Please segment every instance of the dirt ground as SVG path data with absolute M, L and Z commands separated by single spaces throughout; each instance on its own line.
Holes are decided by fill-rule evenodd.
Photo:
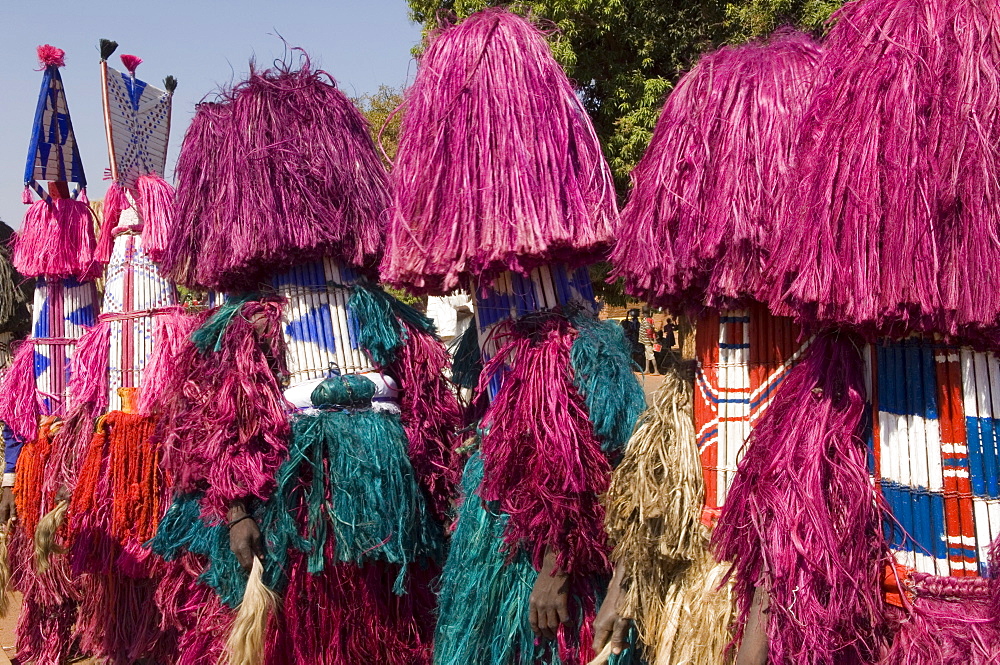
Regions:
M 0 659 L 0 665 L 8 665 L 14 655 L 14 634 L 18 615 L 20 610 L 21 598 L 20 594 L 15 594 L 12 600 L 11 608 L 6 617 L 0 620 L 0 645 L 3 651 L 3 659 Z

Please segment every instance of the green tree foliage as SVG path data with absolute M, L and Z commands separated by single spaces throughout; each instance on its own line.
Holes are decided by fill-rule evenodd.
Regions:
M 352 100 L 360 109 L 368 121 L 370 134 L 375 142 L 387 169 L 391 169 L 392 163 L 396 153 L 403 113 L 402 104 L 403 98 L 401 90 L 382 84 L 377 92 L 363 95 Z M 422 311 L 426 311 L 426 297 L 416 296 L 405 290 L 386 287 L 387 292 L 404 303 Z
M 601 138 L 621 192 L 626 192 L 629 172 L 642 155 L 650 139 L 664 98 L 680 74 L 691 66 L 699 54 L 725 43 L 737 42 L 770 33 L 777 25 L 788 23 L 816 31 L 842 0 L 741 0 L 733 3 L 720 0 L 529 0 L 511 3 L 498 0 L 408 0 L 413 18 L 430 30 L 437 26 L 439 18 L 451 14 L 461 18 L 490 5 L 504 4 L 538 21 L 554 24 L 549 39 L 553 53 L 576 84 Z
M 402 119 L 402 110 L 401 106 L 403 99 L 401 90 L 382 84 L 377 92 L 363 95 L 352 100 L 357 105 L 368 120 L 370 133 L 379 150 L 386 167 L 390 168 L 396 153 Z
M 728 23 L 732 31 L 732 40 L 742 40 L 768 34 L 781 25 L 792 24 L 815 33 L 822 31 L 827 20 L 832 13 L 843 4 L 843 0 L 748 0 L 750 1 L 726 3 L 726 12 Z

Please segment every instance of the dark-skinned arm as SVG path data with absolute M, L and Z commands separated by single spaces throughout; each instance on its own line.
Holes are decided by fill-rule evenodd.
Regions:
M 529 598 L 531 627 L 535 634 L 548 639 L 556 639 L 559 625 L 569 623 L 568 598 L 568 575 L 557 570 L 557 554 L 548 548 L 543 559 L 543 564 Z
M 756 587 L 743 637 L 737 656 L 736 665 L 767 665 L 768 659 L 768 648 L 767 627 L 769 602 L 769 595 L 763 587 Z

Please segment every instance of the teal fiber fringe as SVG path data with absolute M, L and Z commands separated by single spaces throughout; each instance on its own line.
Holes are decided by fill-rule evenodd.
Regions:
M 235 296 L 227 297 L 225 301 L 212 315 L 205 323 L 192 334 L 191 339 L 195 346 L 203 353 L 207 353 L 210 349 L 215 352 L 221 351 L 222 345 L 222 339 L 227 328 L 234 317 L 239 314 L 242 308 L 246 303 L 260 299 L 261 293 L 245 293 Z
M 578 311 L 568 316 L 578 334 L 571 347 L 571 364 L 574 376 L 574 385 L 584 398 L 595 435 L 600 439 L 604 452 L 613 455 L 622 452 L 629 439 L 638 417 L 646 408 L 645 394 L 632 369 L 630 346 L 620 325 L 610 321 L 600 321 L 587 311 Z
M 476 494 L 484 473 L 479 452 L 472 455 L 466 465 L 462 482 L 464 500 L 459 510 L 457 526 L 452 538 L 449 554 L 443 573 L 439 598 L 439 615 L 435 637 L 434 665 L 561 665 L 555 643 L 536 639 L 529 621 L 529 598 L 538 575 L 525 552 L 518 553 L 511 561 L 501 549 L 506 516 L 491 511 Z M 636 648 L 630 648 L 610 660 L 611 665 L 641 665 Z
M 289 551 L 293 549 L 307 553 L 309 573 L 324 571 L 327 539 L 332 538 L 337 561 L 359 564 L 377 560 L 401 565 L 394 589 L 395 593 L 404 594 L 406 567 L 412 563 L 441 559 L 444 548 L 444 530 L 433 518 L 407 455 L 408 442 L 398 414 L 367 410 L 363 411 L 328 411 L 294 417 L 289 459 L 279 468 L 276 478 L 277 486 L 266 506 L 261 529 L 266 533 L 269 555 L 285 570 Z
M 360 565 L 371 560 L 401 565 L 393 592 L 404 594 L 407 565 L 442 559 L 444 548 L 444 529 L 433 519 L 407 456 L 407 439 L 397 414 L 372 411 L 330 411 L 295 418 L 288 460 L 278 469 L 276 488 L 270 500 L 255 513 L 268 547 L 265 559 L 265 583 L 279 591 L 285 586 L 291 549 L 306 553 L 309 573 L 322 573 L 326 564 L 327 541 L 332 538 L 336 560 Z M 230 548 L 228 532 L 224 524 L 210 525 L 201 518 L 200 495 L 193 494 L 177 497 L 162 520 L 150 547 L 166 560 L 174 560 L 183 550 L 206 557 L 209 565 L 199 581 L 213 588 L 227 606 L 238 606 L 245 587 L 245 575 Z
M 439 616 L 435 638 L 434 665 L 514 665 L 521 662 L 521 654 L 536 654 L 535 637 L 530 627 L 528 612 L 529 597 L 537 576 L 527 555 L 520 553 L 509 563 L 501 550 L 506 517 L 489 511 L 476 494 L 483 477 L 483 464 L 478 451 L 467 462 L 462 482 L 464 500 L 459 510 L 458 520 L 443 573 L 439 598 Z M 548 662 L 557 665 L 557 660 Z
M 394 308 L 394 299 L 379 288 L 366 284 L 358 284 L 353 287 L 348 304 L 349 308 L 362 324 L 358 326 L 358 344 L 366 350 L 371 358 L 378 367 L 384 367 L 392 363 L 405 343 L 405 329 L 395 315 Z
M 366 350 L 377 366 L 384 367 L 395 361 L 406 340 L 404 322 L 417 329 L 432 335 L 436 335 L 436 329 L 431 319 L 385 292 L 381 287 L 365 282 L 359 282 L 353 286 L 348 306 L 360 322 L 358 334 L 360 346 Z
M 399 319 L 409 324 L 413 327 L 426 333 L 436 336 L 437 332 L 436 327 L 432 319 L 410 306 L 382 291 L 380 287 L 374 286 L 368 287 L 375 289 L 389 297 L 394 312 Z
M 241 603 L 246 583 L 246 576 L 235 555 L 230 549 L 228 530 L 224 524 L 209 525 L 201 518 L 200 493 L 177 496 L 159 523 L 156 535 L 146 546 L 167 561 L 173 561 L 186 551 L 204 557 L 207 561 L 206 571 L 199 576 L 198 581 L 214 590 L 225 605 L 234 608 Z M 281 588 L 280 571 L 270 562 L 266 562 L 264 580 L 270 588 Z
M 477 387 L 483 367 L 481 352 L 479 346 L 477 324 L 473 320 L 462 334 L 453 350 L 452 380 L 456 385 L 473 390 Z

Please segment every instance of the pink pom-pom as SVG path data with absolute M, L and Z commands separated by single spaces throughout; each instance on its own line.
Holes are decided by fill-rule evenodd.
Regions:
M 59 67 L 65 66 L 65 51 L 48 44 L 37 47 L 37 53 L 40 63 L 43 68 L 54 66 Z
M 143 61 L 138 56 L 126 54 L 122 54 L 120 58 L 123 65 L 129 72 L 130 74 L 134 76 L 137 68 Z
M 33 202 L 33 198 L 31 193 L 31 189 L 26 185 L 22 193 L 22 203 L 26 205 L 31 205 Z

